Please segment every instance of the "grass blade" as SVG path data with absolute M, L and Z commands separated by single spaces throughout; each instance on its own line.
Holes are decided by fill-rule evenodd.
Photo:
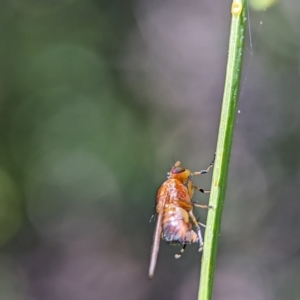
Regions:
M 209 205 L 214 206 L 208 213 L 202 260 L 200 282 L 198 300 L 210 300 L 212 296 L 213 283 L 218 239 L 220 228 L 223 204 L 225 194 L 229 161 L 231 149 L 237 104 L 241 70 L 245 28 L 246 14 L 246 0 L 233 0 L 231 8 L 232 16 L 229 43 L 229 48 L 225 83 L 219 130 L 216 153 L 216 157 L 213 174 Z

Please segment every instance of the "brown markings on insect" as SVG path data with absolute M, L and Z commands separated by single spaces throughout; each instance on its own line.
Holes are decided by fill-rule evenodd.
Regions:
M 203 193 L 209 193 L 209 191 L 204 190 L 194 185 L 192 179 L 193 176 L 207 173 L 213 165 L 214 159 L 206 170 L 202 170 L 197 172 L 193 172 L 180 166 L 180 162 L 178 160 L 173 166 L 168 174 L 167 179 L 159 188 L 156 195 L 156 221 L 151 254 L 149 272 L 149 279 L 153 278 L 161 239 L 172 245 L 182 245 L 182 248 L 179 253 L 174 256 L 179 259 L 187 244 L 198 243 L 198 251 L 201 252 L 203 247 L 203 240 L 199 224 L 193 213 L 193 207 L 208 208 L 208 205 L 195 204 L 191 200 L 195 189 Z M 195 227 L 195 231 L 193 230 L 193 226 Z

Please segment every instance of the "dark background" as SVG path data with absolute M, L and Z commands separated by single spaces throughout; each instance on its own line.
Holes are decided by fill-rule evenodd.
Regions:
M 198 285 L 200 257 L 196 245 L 189 246 L 180 261 L 173 258 L 178 249 L 162 243 L 155 277 L 150 283 L 147 278 L 148 266 L 154 224 L 150 223 L 156 190 L 163 181 L 174 160 L 181 160 L 184 166 L 194 171 L 206 168 L 212 159 L 215 150 L 224 81 L 229 31 L 231 1 L 185 0 L 147 1 L 79 0 L 41 1 L 1 0 L 0 5 L 0 64 L 0 246 L 0 299 L 25 300 L 196 299 Z M 299 65 L 300 53 L 300 1 L 281 1 L 264 11 L 250 11 L 252 50 L 247 30 L 241 93 L 235 131 L 219 246 L 213 299 L 227 300 L 299 299 L 300 291 L 300 171 Z M 210 174 L 194 179 L 197 185 L 210 189 Z M 200 203 L 207 203 L 209 197 L 196 192 L 194 199 Z M 205 223 L 206 211 L 198 210 L 194 212 Z

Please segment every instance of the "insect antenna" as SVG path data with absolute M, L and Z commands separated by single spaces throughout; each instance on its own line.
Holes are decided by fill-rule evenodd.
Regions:
M 175 161 L 173 155 L 172 157 L 173 163 L 172 167 L 175 166 L 176 167 L 180 166 L 181 162 L 179 161 Z M 197 175 L 197 174 L 196 173 L 196 175 Z
M 173 165 L 174 165 L 176 161 L 175 160 L 173 154 L 172 157 Z

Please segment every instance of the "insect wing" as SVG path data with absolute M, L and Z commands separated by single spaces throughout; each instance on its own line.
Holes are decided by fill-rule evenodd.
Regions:
M 156 221 L 155 232 L 154 232 L 152 248 L 151 253 L 150 261 L 149 274 L 149 278 L 151 279 L 153 278 L 157 260 L 157 258 L 159 250 L 159 246 L 161 237 L 162 227 L 162 212 L 158 217 Z
M 163 209 L 166 202 L 166 195 L 162 201 L 161 211 L 159 212 L 157 217 L 156 220 L 155 231 L 154 231 L 152 247 L 150 261 L 149 274 L 149 278 L 152 279 L 153 278 L 157 260 L 159 249 L 160 241 L 161 239 L 162 227 Z

